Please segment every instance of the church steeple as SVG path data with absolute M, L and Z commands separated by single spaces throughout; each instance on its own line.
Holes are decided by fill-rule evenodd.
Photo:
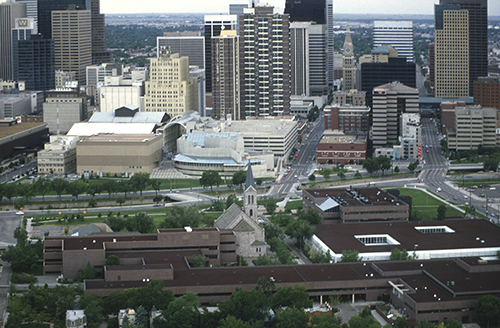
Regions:
M 244 199 L 244 211 L 252 220 L 257 221 L 257 189 L 256 185 L 254 181 L 253 174 L 250 161 L 249 160 L 248 165 L 247 174 L 245 184 L 245 188 L 243 197 Z

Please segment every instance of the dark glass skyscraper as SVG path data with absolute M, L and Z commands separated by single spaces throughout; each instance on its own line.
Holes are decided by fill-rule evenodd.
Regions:
M 440 5 L 447 5 L 454 4 L 459 5 L 462 10 L 464 9 L 469 11 L 469 92 L 469 96 L 473 96 L 473 85 L 478 77 L 483 77 L 488 75 L 488 48 L 487 50 L 488 40 L 487 28 L 488 24 L 487 7 L 487 0 L 440 0 Z
M 55 88 L 54 45 L 53 39 L 44 39 L 39 35 L 32 35 L 28 40 L 18 40 L 16 47 L 17 55 L 14 61 L 14 79 L 18 81 L 25 81 L 26 90 L 38 90 L 43 91 Z
M 285 14 L 289 14 L 290 22 L 300 21 L 305 22 L 312 21 L 318 24 L 326 24 L 326 18 L 325 14 L 326 6 L 326 0 L 286 0 L 285 9 Z
M 85 9 L 90 10 L 91 6 L 91 1 L 89 0 L 38 0 L 38 30 L 41 35 L 45 38 L 52 38 L 51 25 L 51 12 L 55 11 L 71 9 Z

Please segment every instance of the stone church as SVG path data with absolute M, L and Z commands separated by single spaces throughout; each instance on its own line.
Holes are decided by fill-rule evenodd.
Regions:
M 243 196 L 243 201 L 244 205 L 242 210 L 235 202 L 215 221 L 214 225 L 221 231 L 233 231 L 236 236 L 237 254 L 244 257 L 255 258 L 261 255 L 266 255 L 267 249 L 267 245 L 265 241 L 265 232 L 263 227 L 258 223 L 257 208 L 257 188 L 254 181 L 251 165 L 249 163 Z

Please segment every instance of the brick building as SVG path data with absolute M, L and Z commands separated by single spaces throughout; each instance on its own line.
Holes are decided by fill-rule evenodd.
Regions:
M 479 77 L 477 81 L 474 82 L 474 105 L 480 105 L 484 107 L 493 107 L 500 110 L 500 77 L 496 76 L 494 77 Z
M 365 106 L 335 105 L 325 107 L 324 111 L 325 115 L 325 130 L 339 130 L 349 134 L 358 135 L 367 135 L 369 131 L 369 122 L 370 108 Z
M 367 141 L 367 136 L 346 135 L 342 133 L 340 134 L 330 134 L 325 133 L 319 142 L 317 148 L 317 162 L 320 164 L 359 164 L 366 159 Z
M 364 188 L 347 188 L 303 189 L 303 209 L 315 209 L 328 223 L 347 223 L 373 221 L 397 221 L 408 220 L 410 207 L 408 203 L 393 195 L 376 187 L 368 187 Z

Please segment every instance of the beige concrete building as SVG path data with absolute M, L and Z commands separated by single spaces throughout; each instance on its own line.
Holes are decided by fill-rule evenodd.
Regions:
M 496 138 L 496 133 L 497 111 L 495 108 L 476 106 L 468 106 L 464 107 L 457 107 L 455 110 L 455 129 L 448 129 L 448 146 L 450 150 L 468 150 L 472 148 L 476 148 L 480 145 L 487 147 L 494 147 L 497 145 Z
M 165 112 L 172 116 L 176 116 L 186 111 L 192 110 L 197 112 L 198 108 L 198 94 L 197 90 L 198 82 L 196 78 L 190 77 L 188 57 L 181 57 L 177 54 L 171 54 L 168 49 L 163 48 L 158 50 L 161 54 L 156 58 L 151 58 L 150 65 L 150 81 L 145 83 L 145 111 L 160 112 Z
M 139 135 L 126 135 L 100 134 L 82 138 L 77 144 L 77 174 L 87 173 L 95 175 L 98 174 L 127 174 L 141 172 L 151 172 L 158 165 L 161 160 L 162 137 L 158 135 L 147 134 Z
M 91 10 L 63 10 L 61 11 L 52 11 L 52 39 L 54 39 L 55 61 L 55 65 L 56 69 L 67 71 L 74 71 L 76 80 L 82 85 L 86 85 L 86 67 L 92 65 L 92 39 Z
M 67 83 L 71 82 L 76 81 L 76 72 L 69 72 L 60 70 L 56 70 L 55 75 L 55 87 L 56 89 L 63 88 L 66 84 Z
M 63 174 L 70 173 L 76 170 L 76 145 L 79 137 L 69 136 L 50 136 L 50 142 L 44 145 L 44 149 L 37 153 L 38 174 Z
M 382 85 L 373 89 L 372 126 L 372 138 L 374 147 L 379 147 L 392 144 L 398 141 L 398 137 L 402 135 L 400 123 L 400 115 L 404 113 L 419 113 L 419 94 L 417 89 L 409 87 L 397 82 Z
M 126 79 L 121 76 L 107 76 L 105 79 L 104 85 L 99 87 L 97 93 L 99 99 L 98 104 L 101 112 L 113 112 L 118 108 L 131 105 L 139 107 L 139 111 L 145 111 L 144 96 L 144 81 L 141 79 L 136 80 L 132 79 Z
M 354 90 L 344 91 L 339 91 L 333 92 L 333 99 L 332 103 L 340 106 L 351 105 L 356 107 L 361 106 L 365 106 L 366 102 L 366 91 L 359 91 L 355 89 Z
M 84 96 L 80 92 L 75 83 L 75 88 L 53 90 L 47 92 L 46 98 L 43 104 L 43 121 L 48 123 L 50 132 L 57 134 L 65 133 L 69 131 L 74 123 L 83 121 L 86 113 L 86 104 Z
M 469 97 L 469 10 L 461 10 L 459 6 L 436 6 L 435 21 L 436 19 L 435 34 L 435 83 L 436 97 L 450 98 Z

